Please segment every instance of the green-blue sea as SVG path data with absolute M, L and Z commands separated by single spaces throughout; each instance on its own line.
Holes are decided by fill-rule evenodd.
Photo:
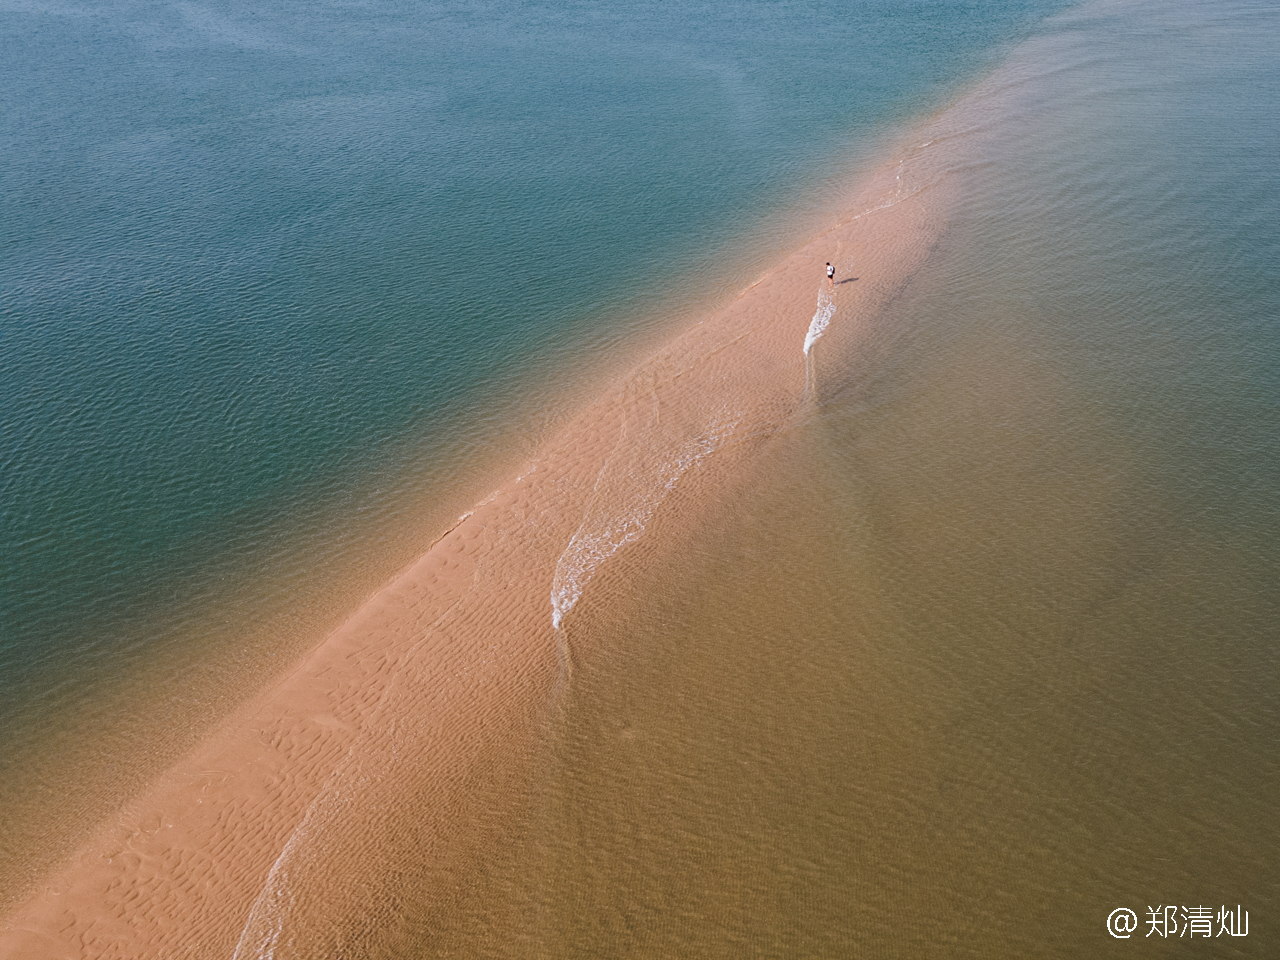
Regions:
M 910 131 L 963 97 L 979 104 L 964 161 L 946 172 L 961 194 L 939 245 L 799 425 L 771 447 L 744 496 L 710 513 L 680 571 L 636 571 L 636 612 L 575 681 L 533 811 L 450 917 L 433 916 L 417 954 L 502 957 L 1271 955 L 1280 884 L 1280 111 L 1280 8 L 1264 0 L 821 0 L 311 3 L 0 0 L 0 907 L 14 899 L 237 704 L 302 655 L 606 383 L 698 309 L 726 301 L 824 222 L 827 201 Z M 1108 913 L 1164 905 L 1244 905 L 1254 930 L 1206 944 L 1108 936 Z

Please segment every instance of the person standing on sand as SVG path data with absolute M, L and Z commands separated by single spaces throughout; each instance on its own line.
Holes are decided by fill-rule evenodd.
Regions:
M 834 282 L 835 268 L 830 262 L 826 262 L 826 273 L 829 283 L 829 287 L 834 288 Z

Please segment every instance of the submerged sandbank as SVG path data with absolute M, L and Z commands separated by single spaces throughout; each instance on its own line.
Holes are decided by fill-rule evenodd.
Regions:
M 0 957 L 328 956 L 393 949 L 408 940 L 421 911 L 444 908 L 486 842 L 492 842 L 533 756 L 544 720 L 571 687 L 574 660 L 591 654 L 575 646 L 574 615 L 580 605 L 608 605 L 612 587 L 592 580 L 603 565 L 646 562 L 645 526 L 657 512 L 696 512 L 715 500 L 724 480 L 756 445 L 785 427 L 821 389 L 825 348 L 838 351 L 919 268 L 944 228 L 949 188 L 932 135 L 867 178 L 833 228 L 784 260 L 730 304 L 698 321 L 609 389 L 502 486 L 446 531 L 421 558 L 384 587 L 289 674 L 234 713 L 206 741 L 98 832 L 95 838 L 11 914 L 0 929 Z M 828 259 L 836 265 L 838 285 L 829 289 L 822 268 Z

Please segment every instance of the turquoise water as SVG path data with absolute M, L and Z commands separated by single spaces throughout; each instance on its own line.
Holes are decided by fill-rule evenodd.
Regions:
M 423 932 L 477 956 L 1064 957 L 1274 956 L 1275 938 L 1264 922 L 1280 906 L 1280 754 L 1280 169 L 1280 10 L 1263 3 L 1099 0 L 1056 15 L 962 102 L 950 127 L 949 176 L 961 195 L 944 238 L 903 296 L 872 318 L 836 318 L 818 348 L 820 399 L 809 418 L 761 454 L 752 481 L 695 531 L 672 532 L 674 561 L 626 571 L 627 613 L 594 623 L 601 653 L 581 667 L 529 825 L 463 909 L 430 915 Z M 1188 941 L 1182 907 L 1250 911 L 1249 937 Z M 1141 923 L 1128 941 L 1107 935 L 1107 915 L 1127 906 Z M 1174 904 L 1173 940 L 1151 932 L 1146 911 Z M 843 332 L 847 359 L 831 356 Z
M 152 768 L 240 694 L 244 671 L 269 675 L 269 647 L 288 635 L 296 653 L 330 620 L 309 618 L 310 597 L 333 588 L 333 617 L 430 538 L 418 501 L 450 498 L 450 481 L 474 473 L 570 381 L 663 314 L 648 309 L 731 286 L 750 265 L 743 237 L 870 149 L 893 125 L 930 111 L 1061 3 L 1025 2 L 495 4 L 324 3 L 293 7 L 216 3 L 0 4 L 0 523 L 0 744 L 5 834 L 23 834 L 42 789 L 95 794 L 73 808 L 84 823 L 137 784 L 118 771 L 143 754 Z M 126 696 L 110 691 L 162 661 L 165 668 Z M 340 593 L 350 568 L 366 569 L 366 580 Z M 210 665 L 238 656 L 240 675 Z M 83 727 L 95 729 L 95 749 L 85 756 Z M 277 618 L 251 637 L 245 625 Z
M 249 8 L 4 6 L 1 376 L 0 842 L 56 852 L 174 751 L 175 727 L 197 727 L 236 693 L 204 691 L 217 663 L 284 640 L 236 626 L 277 612 L 308 625 L 297 605 L 373 554 L 412 555 L 417 499 L 449 499 L 490 450 L 520 450 L 574 384 L 663 329 L 670 304 L 717 297 L 768 260 L 769 242 L 749 239 L 775 212 L 805 207 L 897 130 L 961 92 L 936 156 L 957 199 L 938 247 L 907 288 L 873 318 L 836 314 L 816 349 L 813 399 L 710 504 L 655 515 L 642 555 L 620 552 L 592 586 L 613 601 L 575 607 L 571 636 L 578 659 L 532 777 L 476 828 L 497 835 L 445 887 L 395 889 L 405 955 L 499 956 L 1270 957 L 1280 841 L 1280 655 L 1280 11 L 1254 0 L 1089 0 L 1077 5 L 952 4 L 335 7 L 267 13 Z M 1106 935 L 1112 909 L 1243 904 L 1255 924 L 1250 938 L 1205 944 Z M 160 657 L 168 683 L 111 705 L 99 675 L 126 676 Z M 396 867 L 352 857 L 321 871 L 336 892 L 383 881 Z M 6 860 L 0 890 L 17 890 L 49 857 L 25 852 Z M 357 936 L 369 920 L 311 900 L 306 910 Z M 380 828 L 385 810 L 351 810 L 355 827 Z
M 22 3 L 4 7 L 3 243 L 2 497 L 4 693 L 28 689 L 87 645 L 126 642 L 139 612 L 207 587 L 207 565 L 231 563 L 403 452 L 406 436 L 416 446 L 484 439 L 474 411 L 553 361 L 569 367 L 575 344 L 645 288 L 691 272 L 781 196 L 793 195 L 860 137 L 930 106 L 1054 4 L 625 4 L 341 4 L 262 10 L 257 5 L 120 3 L 86 7 Z

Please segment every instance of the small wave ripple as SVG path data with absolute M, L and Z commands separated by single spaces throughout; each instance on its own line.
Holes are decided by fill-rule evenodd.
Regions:
M 803 351 L 805 355 L 809 354 L 813 346 L 821 337 L 827 328 L 836 311 L 836 304 L 829 290 L 822 290 L 819 294 L 816 310 L 804 340 Z
M 659 506 L 686 472 L 708 457 L 725 442 L 737 425 L 737 419 L 723 414 L 712 418 L 698 435 L 688 439 L 669 456 L 655 458 L 650 467 L 643 463 L 648 437 L 628 437 L 625 425 L 617 447 L 602 468 L 582 523 L 557 562 L 551 592 L 553 626 L 559 630 L 564 618 L 579 600 L 587 584 L 601 566 L 624 546 L 638 539 Z

